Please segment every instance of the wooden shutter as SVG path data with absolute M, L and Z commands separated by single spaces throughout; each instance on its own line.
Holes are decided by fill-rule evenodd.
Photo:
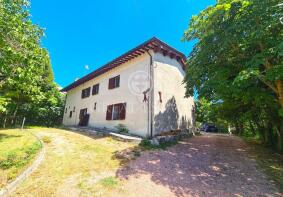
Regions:
M 100 93 L 99 92 L 99 84 L 97 84 L 96 90 L 96 94 Z
M 90 95 L 90 93 L 91 87 L 87 88 L 86 89 L 86 97 L 89 97 Z
M 120 103 L 119 106 L 119 119 L 121 120 L 125 120 L 126 114 L 126 103 Z
M 109 80 L 108 89 L 113 89 L 113 78 L 110 78 Z
M 93 85 L 92 94 L 93 95 L 94 95 L 98 94 L 99 90 L 99 84 L 95 84 L 97 85 Z
M 108 105 L 107 108 L 106 116 L 106 120 L 112 120 L 112 115 L 113 105 Z
M 120 87 L 120 75 L 116 77 L 117 83 L 116 87 Z
M 84 90 L 82 90 L 81 94 L 81 98 L 84 98 Z

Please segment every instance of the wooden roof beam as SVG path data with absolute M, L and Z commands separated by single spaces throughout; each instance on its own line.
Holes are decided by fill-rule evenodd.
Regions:
M 169 54 L 170 58 L 172 59 L 176 57 L 176 54 L 174 52 L 170 51 Z
M 168 51 L 165 49 L 163 49 L 162 52 L 164 56 L 167 56 L 168 55 Z

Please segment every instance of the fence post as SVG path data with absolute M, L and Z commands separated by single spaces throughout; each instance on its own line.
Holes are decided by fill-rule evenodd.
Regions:
M 21 130 L 23 130 L 25 122 L 25 118 L 24 116 L 22 123 Z

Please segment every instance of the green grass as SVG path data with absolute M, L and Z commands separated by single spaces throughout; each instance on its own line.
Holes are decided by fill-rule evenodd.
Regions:
M 0 174 L 0 188 L 4 186 L 8 182 L 14 179 L 18 174 L 24 170 L 35 156 L 41 147 L 40 142 L 32 135 L 28 132 L 15 129 L 11 130 L 0 130 L 0 169 L 1 173 Z
M 116 178 L 112 176 L 108 177 L 105 178 L 100 180 L 99 183 L 100 184 L 104 187 L 110 188 L 115 187 L 118 183 L 118 182 L 117 178 Z

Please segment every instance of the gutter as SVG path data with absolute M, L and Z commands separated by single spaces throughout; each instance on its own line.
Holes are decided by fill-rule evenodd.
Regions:
M 153 136 L 153 118 L 154 114 L 153 112 L 154 96 L 154 92 L 153 69 L 153 58 L 149 51 L 149 50 L 146 51 L 150 58 L 149 72 L 150 76 L 150 89 L 149 94 L 148 111 L 148 121 L 149 137 L 152 138 Z

